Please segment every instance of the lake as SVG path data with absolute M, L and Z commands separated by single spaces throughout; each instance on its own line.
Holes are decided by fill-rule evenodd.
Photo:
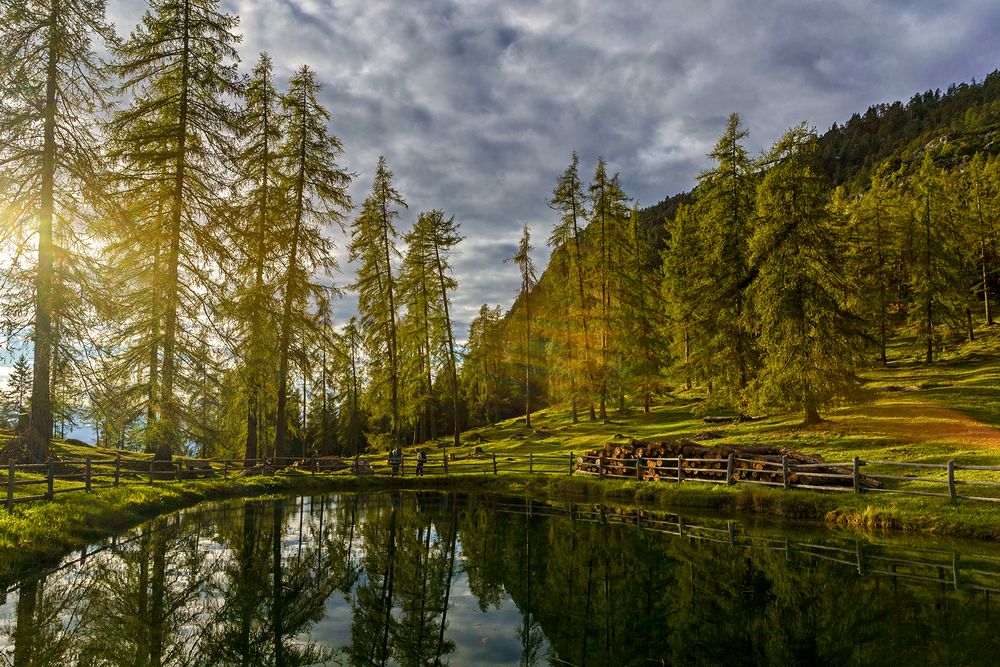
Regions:
M 68 556 L 59 568 L 27 577 L 0 596 L 0 665 L 67 665 L 457 665 L 996 665 L 1000 659 L 1000 641 L 991 596 L 1000 591 L 1000 549 L 991 544 L 871 535 L 751 520 L 620 509 L 588 504 L 546 504 L 518 499 L 419 492 L 388 492 L 210 503 L 157 519 L 117 537 Z

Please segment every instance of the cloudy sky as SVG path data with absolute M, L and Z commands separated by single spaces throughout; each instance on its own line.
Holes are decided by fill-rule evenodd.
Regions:
M 556 217 L 546 206 L 554 182 L 576 149 L 587 181 L 597 156 L 604 154 L 631 196 L 644 206 L 691 187 L 730 111 L 742 114 L 755 150 L 772 143 L 785 128 L 804 120 L 823 130 L 874 103 L 908 98 L 915 92 L 985 76 L 1000 65 L 1000 4 L 994 0 L 940 0 L 876 2 L 870 0 L 696 1 L 523 0 L 223 0 L 223 6 L 241 17 L 243 69 L 248 70 L 263 49 L 271 53 L 282 81 L 300 64 L 309 64 L 325 83 L 324 100 L 333 115 L 332 131 L 345 142 L 344 164 L 360 176 L 352 191 L 358 205 L 366 195 L 378 155 L 384 154 L 410 207 L 400 225 L 404 232 L 419 211 L 438 207 L 457 217 L 467 238 L 455 258 L 457 329 L 461 338 L 480 303 L 509 305 L 517 288 L 516 269 L 501 260 L 513 254 L 521 223 L 528 223 L 535 235 L 539 266 L 548 256 L 543 244 Z M 109 16 L 125 35 L 145 7 L 136 0 L 109 0 Z M 350 315 L 355 303 L 349 296 L 337 308 L 341 318 Z M 345 262 L 338 284 L 350 282 L 352 270 Z

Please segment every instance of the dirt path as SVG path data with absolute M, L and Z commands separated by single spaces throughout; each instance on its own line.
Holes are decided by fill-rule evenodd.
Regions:
M 1000 448 L 1000 430 L 977 420 L 961 412 L 932 403 L 919 403 L 899 401 L 882 401 L 873 405 L 861 406 L 847 410 L 844 414 L 864 422 L 864 431 L 881 433 L 894 440 L 905 442 L 959 445 L 967 447 Z

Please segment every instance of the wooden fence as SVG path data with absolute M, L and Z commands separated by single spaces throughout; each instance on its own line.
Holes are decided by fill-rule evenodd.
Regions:
M 651 461 L 669 475 L 659 477 L 659 482 L 760 485 L 789 489 L 892 493 L 1000 503 L 1000 482 L 982 477 L 1000 472 L 1000 466 L 959 465 L 952 461 L 942 464 L 860 460 L 805 464 L 783 457 L 781 461 L 765 461 L 732 456 L 717 459 L 651 458 L 625 459 L 569 453 L 562 455 L 519 455 L 488 453 L 453 460 L 442 454 L 422 463 L 414 456 L 402 456 L 395 460 L 387 455 L 339 459 L 325 458 L 213 459 L 178 458 L 168 461 L 124 457 L 51 460 L 40 464 L 7 464 L 4 505 L 9 511 L 15 504 L 53 499 L 57 494 L 139 483 L 150 483 L 207 478 L 226 478 L 236 475 L 273 475 L 291 469 L 313 475 L 322 473 L 389 476 L 458 475 L 495 475 L 506 473 L 565 475 L 591 475 L 603 478 L 642 480 Z M 928 471 L 944 473 L 941 477 L 927 477 Z M 966 488 L 976 493 L 961 493 Z M 997 495 L 982 495 L 993 490 Z
M 957 473 L 972 471 L 976 473 L 1000 473 L 1000 466 L 960 465 L 951 460 L 943 464 L 918 463 L 899 461 L 863 460 L 855 456 L 851 462 L 829 462 L 804 464 L 784 456 L 781 461 L 767 461 L 730 455 L 726 458 L 701 458 L 686 460 L 682 456 L 671 458 L 619 458 L 585 455 L 578 459 L 588 471 L 578 470 L 576 474 L 585 474 L 608 478 L 643 480 L 649 464 L 655 462 L 659 468 L 672 473 L 658 481 L 675 482 L 699 482 L 713 484 L 752 484 L 793 489 L 888 493 L 993 502 L 1000 502 L 1000 482 L 987 479 L 961 478 Z M 961 488 L 982 489 L 978 494 L 960 493 Z M 945 474 L 941 477 L 927 477 L 925 471 L 939 471 Z M 989 489 L 997 489 L 995 496 L 981 495 Z M 878 485 L 867 484 L 865 480 L 874 480 Z M 814 483 L 821 477 L 826 484 Z M 831 483 L 840 480 L 842 484 Z

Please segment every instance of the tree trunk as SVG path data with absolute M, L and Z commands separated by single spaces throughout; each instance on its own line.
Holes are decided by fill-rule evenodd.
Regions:
M 54 276 L 53 229 L 54 207 L 54 184 L 57 165 L 55 131 L 56 126 L 58 61 L 57 30 L 60 7 L 59 0 L 53 0 L 49 15 L 45 106 L 43 112 L 43 139 L 38 230 L 38 249 L 35 288 L 35 318 L 33 336 L 33 377 L 29 427 L 27 435 L 28 457 L 36 461 L 44 461 L 48 456 L 49 443 L 52 437 L 51 378 L 52 330 L 51 322 L 53 303 L 52 289 Z
M 386 276 L 387 297 L 389 310 L 390 335 L 389 340 L 389 353 L 391 388 L 391 402 L 393 446 L 398 446 L 400 438 L 398 396 L 399 371 L 398 366 L 398 347 L 394 287 L 392 272 L 389 233 L 390 220 L 387 209 L 388 192 L 384 190 L 381 194 L 382 212 L 382 226 Z
M 438 245 L 435 239 L 434 245 L 436 265 L 442 296 L 442 300 L 449 354 L 449 369 L 450 373 L 453 417 L 453 443 L 456 448 L 460 446 L 460 425 L 456 354 L 448 301 L 445 279 L 443 272 L 443 266 Z M 445 446 L 444 453 L 448 451 Z
M 980 237 L 981 273 L 984 307 L 984 314 L 987 325 L 993 325 L 993 318 L 989 300 L 988 270 L 987 265 L 987 248 L 985 228 L 985 223 L 982 209 L 981 194 L 978 182 L 977 187 L 976 199 L 979 224 Z
M 166 299 L 164 305 L 164 327 L 160 418 L 165 420 L 172 437 L 177 425 L 178 416 L 174 398 L 175 366 L 175 353 L 178 317 L 179 268 L 181 230 L 185 178 L 186 174 L 186 150 L 188 103 L 188 85 L 190 74 L 190 11 L 189 2 L 184 3 L 183 27 L 182 68 L 179 96 L 179 105 L 176 166 L 171 214 L 170 239 L 165 278 Z M 176 443 L 170 442 L 171 448 Z
M 301 230 L 305 182 L 306 134 L 303 130 L 301 146 L 299 148 L 299 166 L 296 187 L 296 200 L 295 219 L 291 244 L 289 262 L 286 272 L 283 311 L 279 344 L 279 366 L 278 377 L 279 383 L 277 401 L 275 432 L 275 457 L 284 457 L 289 455 L 287 405 L 289 352 L 291 331 L 291 315 L 294 275 L 298 259 L 298 246 Z M 306 113 L 306 105 L 303 101 L 302 114 Z
M 526 286 L 523 294 L 525 294 L 526 322 L 524 359 L 525 371 L 525 420 L 527 428 L 531 428 L 530 389 L 530 358 L 531 336 L 530 332 L 531 324 L 530 297 Z

